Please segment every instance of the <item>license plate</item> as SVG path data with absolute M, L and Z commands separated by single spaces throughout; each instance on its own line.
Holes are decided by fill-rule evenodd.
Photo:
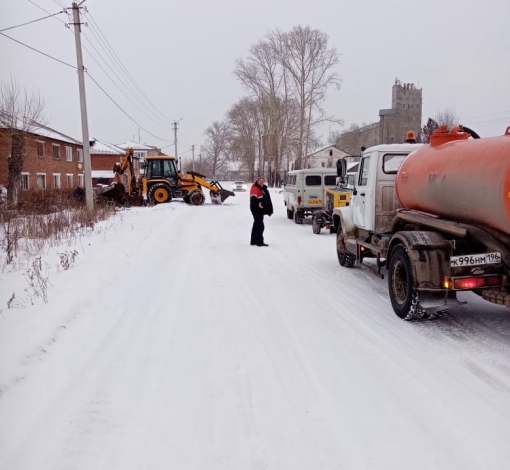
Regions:
M 475 266 L 493 264 L 497 264 L 501 263 L 501 253 L 497 252 L 490 253 L 456 256 L 450 258 L 450 263 L 451 267 Z
M 308 200 L 309 204 L 322 204 L 322 200 L 309 200 L 309 202 Z

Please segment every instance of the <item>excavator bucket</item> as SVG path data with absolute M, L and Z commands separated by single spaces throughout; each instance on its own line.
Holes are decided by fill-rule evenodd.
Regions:
M 227 198 L 231 196 L 235 196 L 235 194 L 231 191 L 229 191 L 225 189 L 218 189 L 220 190 L 213 192 L 212 190 L 210 193 L 211 202 L 214 204 L 222 204 Z

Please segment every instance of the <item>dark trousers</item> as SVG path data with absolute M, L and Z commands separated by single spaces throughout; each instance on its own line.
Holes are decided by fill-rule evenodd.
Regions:
M 265 215 L 257 215 L 253 214 L 254 220 L 251 235 L 251 245 L 262 245 L 264 242 L 263 236 L 264 228 L 264 224 L 263 220 Z

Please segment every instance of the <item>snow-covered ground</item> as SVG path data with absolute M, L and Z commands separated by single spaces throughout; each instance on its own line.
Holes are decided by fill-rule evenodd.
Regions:
M 0 273 L 0 468 L 8 470 L 110 469 L 230 469 L 234 470 L 291 469 L 510 469 L 510 313 L 467 294 L 463 299 L 470 302 L 435 322 L 407 323 L 395 317 L 388 299 L 385 282 L 362 269 L 346 269 L 337 265 L 334 235 L 313 235 L 309 222 L 299 227 L 287 219 L 280 193 L 272 192 L 275 214 L 266 220 L 266 248 L 249 246 L 251 223 L 247 193 L 239 193 L 221 206 L 190 207 L 178 202 L 154 207 L 127 210 L 100 225 L 91 235 L 44 253 L 41 265 L 49 280 L 46 303 L 32 294 L 23 271 Z M 58 253 L 77 251 L 75 265 L 64 271 Z M 13 292 L 16 300 L 6 309 Z

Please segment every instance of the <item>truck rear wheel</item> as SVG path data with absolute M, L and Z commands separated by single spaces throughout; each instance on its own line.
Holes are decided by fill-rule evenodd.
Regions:
M 336 240 L 337 250 L 337 254 L 338 260 L 340 265 L 345 267 L 350 268 L 354 266 L 356 258 L 355 255 L 349 252 L 346 247 L 344 239 L 344 235 L 341 228 L 339 228 L 337 234 Z
M 410 258 L 406 248 L 402 245 L 397 245 L 391 253 L 390 262 L 388 268 L 388 286 L 391 303 L 394 311 L 399 318 L 406 320 L 416 320 L 424 317 L 425 313 L 419 303 L 418 293 L 414 287 L 414 280 Z
M 291 220 L 294 218 L 294 211 L 292 210 L 287 209 L 287 217 L 290 221 Z
M 155 204 L 166 203 L 171 201 L 172 197 L 171 189 L 167 184 L 163 183 L 156 183 L 149 188 L 148 195 L 149 200 Z

